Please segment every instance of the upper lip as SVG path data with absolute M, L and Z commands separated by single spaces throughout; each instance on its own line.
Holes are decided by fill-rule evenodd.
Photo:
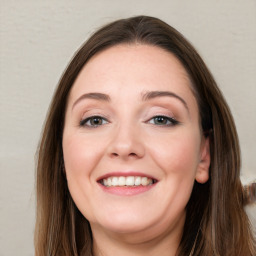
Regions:
M 146 177 L 154 180 L 157 181 L 157 179 L 151 175 L 145 173 L 134 171 L 120 171 L 116 172 L 113 172 L 107 173 L 97 178 L 97 182 L 102 181 L 100 180 L 107 179 L 109 177 L 115 177 L 113 176 L 117 177 L 124 176 L 122 177 L 135 176 Z

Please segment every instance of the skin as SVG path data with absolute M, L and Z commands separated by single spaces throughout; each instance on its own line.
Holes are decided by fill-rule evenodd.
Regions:
M 68 185 L 72 198 L 83 215 L 89 220 L 92 229 L 95 255 L 169 255 L 175 255 L 180 241 L 186 216 L 185 207 L 189 199 L 195 179 L 200 183 L 208 181 L 208 171 L 210 162 L 209 141 L 202 136 L 197 102 L 191 90 L 191 83 L 185 70 L 179 61 L 172 54 L 153 46 L 136 44 L 114 46 L 93 56 L 80 72 L 72 88 L 68 99 L 63 136 L 63 151 Z M 121 172 L 137 171 L 153 177 L 158 181 L 151 189 L 143 193 L 131 196 L 117 195 L 105 192 L 97 181 L 101 176 L 116 171 Z M 170 96 L 160 96 L 145 100 L 145 94 L 152 91 L 167 91 L 173 93 L 183 100 Z M 108 95 L 109 100 L 81 97 L 82 95 L 95 92 Z M 91 116 L 101 116 L 102 125 L 91 127 Z M 154 116 L 164 116 L 178 120 L 177 124 L 164 117 L 163 123 L 155 122 Z M 81 127 L 80 122 L 84 119 L 88 120 Z

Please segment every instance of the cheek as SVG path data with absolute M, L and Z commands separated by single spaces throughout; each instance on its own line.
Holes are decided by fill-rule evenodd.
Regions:
M 164 209 L 162 219 L 167 223 L 171 223 L 185 212 L 185 209 L 190 197 L 194 182 L 199 159 L 200 145 L 200 134 L 196 129 L 193 133 L 190 128 L 187 130 L 183 129 L 180 133 L 178 131 L 167 136 L 157 136 L 157 140 L 152 136 L 149 142 L 150 146 L 149 150 L 151 153 L 151 158 L 154 162 L 162 171 L 163 176 L 161 178 L 161 188 L 159 185 L 159 194 L 162 193 L 159 209 Z
M 199 134 L 195 131 L 194 133 L 188 132 L 184 132 L 178 133 L 168 138 L 164 138 L 158 137 L 158 143 L 152 143 L 159 146 L 152 147 L 152 155 L 157 163 L 164 171 L 167 176 L 171 175 L 181 179 L 186 178 L 194 179 L 194 178 L 199 160 L 200 144 L 200 139 Z
M 65 168 L 69 191 L 73 200 L 78 208 L 84 216 L 88 219 L 94 219 L 94 213 L 89 209 L 93 209 L 93 202 L 91 201 L 95 180 L 93 174 L 93 170 L 96 168 L 100 158 L 101 158 L 104 145 L 100 146 L 92 140 L 91 140 L 80 134 L 75 134 L 71 135 L 63 134 L 63 154 L 64 158 Z
M 63 152 L 66 172 L 68 181 L 75 178 L 79 178 L 81 176 L 85 176 L 90 177 L 91 171 L 97 164 L 101 154 L 100 148 L 98 144 L 84 137 L 79 135 L 67 136 L 63 135 Z
M 177 134 L 168 140 L 166 140 L 166 143 L 162 143 L 162 147 L 159 147 L 155 152 L 155 161 L 158 165 L 163 170 L 165 177 L 165 189 L 166 193 L 165 197 L 165 203 L 171 213 L 175 207 L 179 213 L 184 209 L 190 197 L 191 193 L 194 183 L 197 169 L 199 161 L 200 145 L 200 136 L 196 133 L 187 133 L 183 132 L 181 137 Z

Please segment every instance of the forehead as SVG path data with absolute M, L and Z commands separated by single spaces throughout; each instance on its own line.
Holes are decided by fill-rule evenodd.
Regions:
M 169 90 L 184 96 L 185 98 L 187 97 L 194 98 L 191 90 L 192 85 L 188 75 L 185 69 L 178 59 L 171 53 L 166 51 L 163 49 L 156 46 L 137 44 L 123 44 L 114 46 L 96 54 L 89 60 L 80 72 L 71 90 L 70 97 L 71 99 L 76 97 L 80 94 L 94 92 L 98 91 L 109 94 L 113 96 L 119 96 L 126 93 L 127 95 L 132 92 L 137 94 L 137 95 L 147 91 L 157 90 L 164 91 Z

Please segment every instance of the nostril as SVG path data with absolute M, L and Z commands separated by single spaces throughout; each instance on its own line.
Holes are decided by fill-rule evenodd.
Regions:
M 132 152 L 128 154 L 127 153 L 127 157 L 135 157 L 138 155 L 136 153 Z M 112 152 L 111 155 L 113 157 L 118 157 L 123 155 L 121 154 L 119 154 L 115 152 Z

